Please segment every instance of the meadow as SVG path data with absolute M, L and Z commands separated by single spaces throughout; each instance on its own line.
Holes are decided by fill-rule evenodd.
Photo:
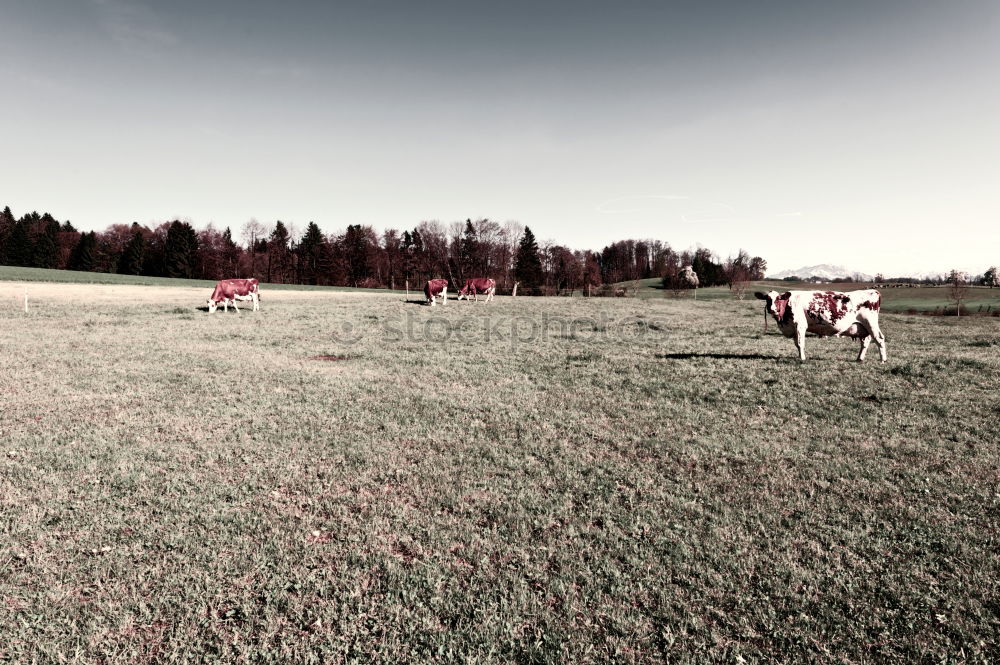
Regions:
M 489 305 L 455 301 L 431 309 L 398 294 L 266 289 L 260 312 L 205 314 L 206 287 L 30 283 L 30 312 L 19 309 L 24 283 L 0 282 L 0 663 L 212 663 L 991 663 L 1000 656 L 1000 453 L 998 449 L 1000 319 L 882 315 L 890 362 L 855 363 L 856 342 L 808 338 L 806 363 L 798 363 L 791 341 L 763 328 L 760 302 L 727 298 L 499 298 Z
M 950 298 L 948 286 L 912 286 L 902 285 L 898 287 L 879 288 L 882 295 L 882 309 L 891 312 L 931 314 L 949 310 L 954 313 L 955 304 Z M 748 285 L 745 299 L 753 299 L 753 291 L 775 291 L 828 289 L 846 291 L 872 288 L 872 282 L 825 284 L 795 281 L 764 280 L 759 282 L 753 282 Z M 969 286 L 967 297 L 963 302 L 963 312 L 978 315 L 991 315 L 1000 309 L 1000 289 L 981 286 Z M 629 288 L 629 294 L 641 298 L 670 298 L 676 295 L 669 290 L 663 289 L 660 279 L 645 279 L 631 282 L 622 282 L 618 286 Z M 699 289 L 697 298 L 705 300 L 727 300 L 735 297 L 730 289 L 724 286 Z
M 132 286 L 152 286 L 185 287 L 211 290 L 216 282 L 211 280 L 185 279 L 82 271 L 62 270 L 14 266 L 0 266 L 0 282 L 21 282 L 25 285 L 34 283 L 71 284 L 90 284 Z M 340 292 L 394 293 L 384 289 L 369 289 L 345 287 L 266 283 L 266 289 L 271 290 L 316 291 L 323 292 L 335 291 Z

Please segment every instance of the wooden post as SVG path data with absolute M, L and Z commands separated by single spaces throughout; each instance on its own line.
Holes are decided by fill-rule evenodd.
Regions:
M 512 292 L 512 297 L 516 297 L 517 289 L 519 282 L 515 282 Z
M 410 298 L 409 293 L 409 283 L 407 279 L 405 283 L 406 285 L 406 299 L 408 302 Z

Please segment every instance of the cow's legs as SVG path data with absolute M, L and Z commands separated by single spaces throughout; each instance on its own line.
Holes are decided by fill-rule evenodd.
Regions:
M 865 332 L 860 336 L 861 344 L 859 355 L 857 359 L 859 362 L 863 362 L 872 338 L 873 337 Z
M 253 311 L 259 311 L 260 307 L 259 306 L 259 297 L 257 293 L 253 293 L 252 296 L 253 307 Z
M 441 290 L 442 306 L 446 305 L 447 301 L 447 287 L 446 287 Z
M 864 326 L 878 347 L 880 352 L 881 362 L 885 363 L 887 360 L 887 353 L 885 339 L 880 328 L 877 316 L 877 311 L 870 316 L 865 316 L 861 321 Z M 858 360 L 863 360 L 864 355 L 863 351 Z
M 873 321 L 870 327 L 872 335 L 879 349 L 881 362 L 885 363 L 887 360 L 887 351 L 884 337 L 877 322 Z
M 487 303 L 491 301 L 493 299 L 495 292 L 495 287 L 490 289 L 489 289 L 487 293 L 488 293 L 486 301 Z
M 806 326 L 801 326 L 796 328 L 795 335 L 795 345 L 798 352 L 800 361 L 804 361 L 806 358 L 804 350 L 804 346 L 806 334 Z

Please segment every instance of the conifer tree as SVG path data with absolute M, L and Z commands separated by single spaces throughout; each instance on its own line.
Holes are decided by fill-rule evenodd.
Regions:
M 411 235 L 412 247 L 411 252 L 413 265 L 415 276 L 418 280 L 422 278 L 427 279 L 431 277 L 426 254 L 426 250 L 422 236 L 418 229 L 414 229 Z
M 538 293 L 539 288 L 543 281 L 543 273 L 537 243 L 534 235 L 529 228 L 525 227 L 524 233 L 520 242 L 516 255 L 514 272 L 516 280 L 520 283 L 521 292 L 530 295 L 534 295 Z
M 6 244 L 7 256 L 8 264 L 18 266 L 30 266 L 32 262 L 33 247 L 29 229 L 30 223 L 29 219 L 25 217 L 15 223 L 12 229 Z
M 268 252 L 268 282 L 284 283 L 287 279 L 287 275 L 290 266 L 289 243 L 290 235 L 284 224 L 278 220 L 267 244 Z
M 234 242 L 230 228 L 227 226 L 222 235 L 222 254 L 223 268 L 229 277 L 237 277 L 240 252 L 239 246 Z
M 196 273 L 198 241 L 196 232 L 190 224 L 174 220 L 168 227 L 164 250 L 164 260 L 166 273 L 168 277 L 189 278 L 194 277 Z
M 41 268 L 55 268 L 58 252 L 58 235 L 60 231 L 60 224 L 47 213 L 43 218 L 45 221 L 42 232 L 36 238 L 33 249 L 33 260 L 32 265 Z
M 79 241 L 70 254 L 68 265 L 69 269 L 83 271 L 92 271 L 96 266 L 96 254 L 97 244 L 96 233 L 92 231 L 90 232 L 81 234 Z
M 477 233 L 470 219 L 467 219 L 462 237 L 460 243 L 460 275 L 465 279 L 480 276 L 482 269 L 481 262 L 481 247 Z
M 10 237 L 16 221 L 9 207 L 4 207 L 3 211 L 0 211 L 0 265 L 8 264 L 9 248 Z
M 122 274 L 137 275 L 141 274 L 145 255 L 145 240 L 137 224 L 133 224 L 133 235 L 124 250 L 118 265 L 118 272 Z
M 369 239 L 367 229 L 359 225 L 349 225 L 342 240 L 344 256 L 347 263 L 348 275 L 351 285 L 356 286 L 371 275 L 371 269 L 369 261 Z
M 298 251 L 300 259 L 301 277 L 308 284 L 316 284 L 318 279 L 322 247 L 324 240 L 321 230 L 314 222 L 310 222 L 298 246 Z

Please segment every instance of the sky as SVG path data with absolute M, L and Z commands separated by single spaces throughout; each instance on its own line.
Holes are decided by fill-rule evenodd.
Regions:
M 700 244 L 724 257 L 742 248 L 769 261 L 769 273 L 823 262 L 890 275 L 957 268 L 979 273 L 1000 260 L 1000 2 L 985 1 L 841 0 L 642 2 L 459 1 L 260 2 L 253 0 L 0 0 L 0 203 L 19 215 L 38 209 L 85 230 L 101 230 L 113 223 L 156 223 L 176 219 L 237 230 L 252 218 L 268 225 L 279 219 L 302 228 L 311 220 L 330 233 L 355 223 L 406 230 L 423 220 L 510 219 L 531 227 L 536 236 L 578 249 L 595 249 L 624 238 L 656 238 L 680 250 Z

